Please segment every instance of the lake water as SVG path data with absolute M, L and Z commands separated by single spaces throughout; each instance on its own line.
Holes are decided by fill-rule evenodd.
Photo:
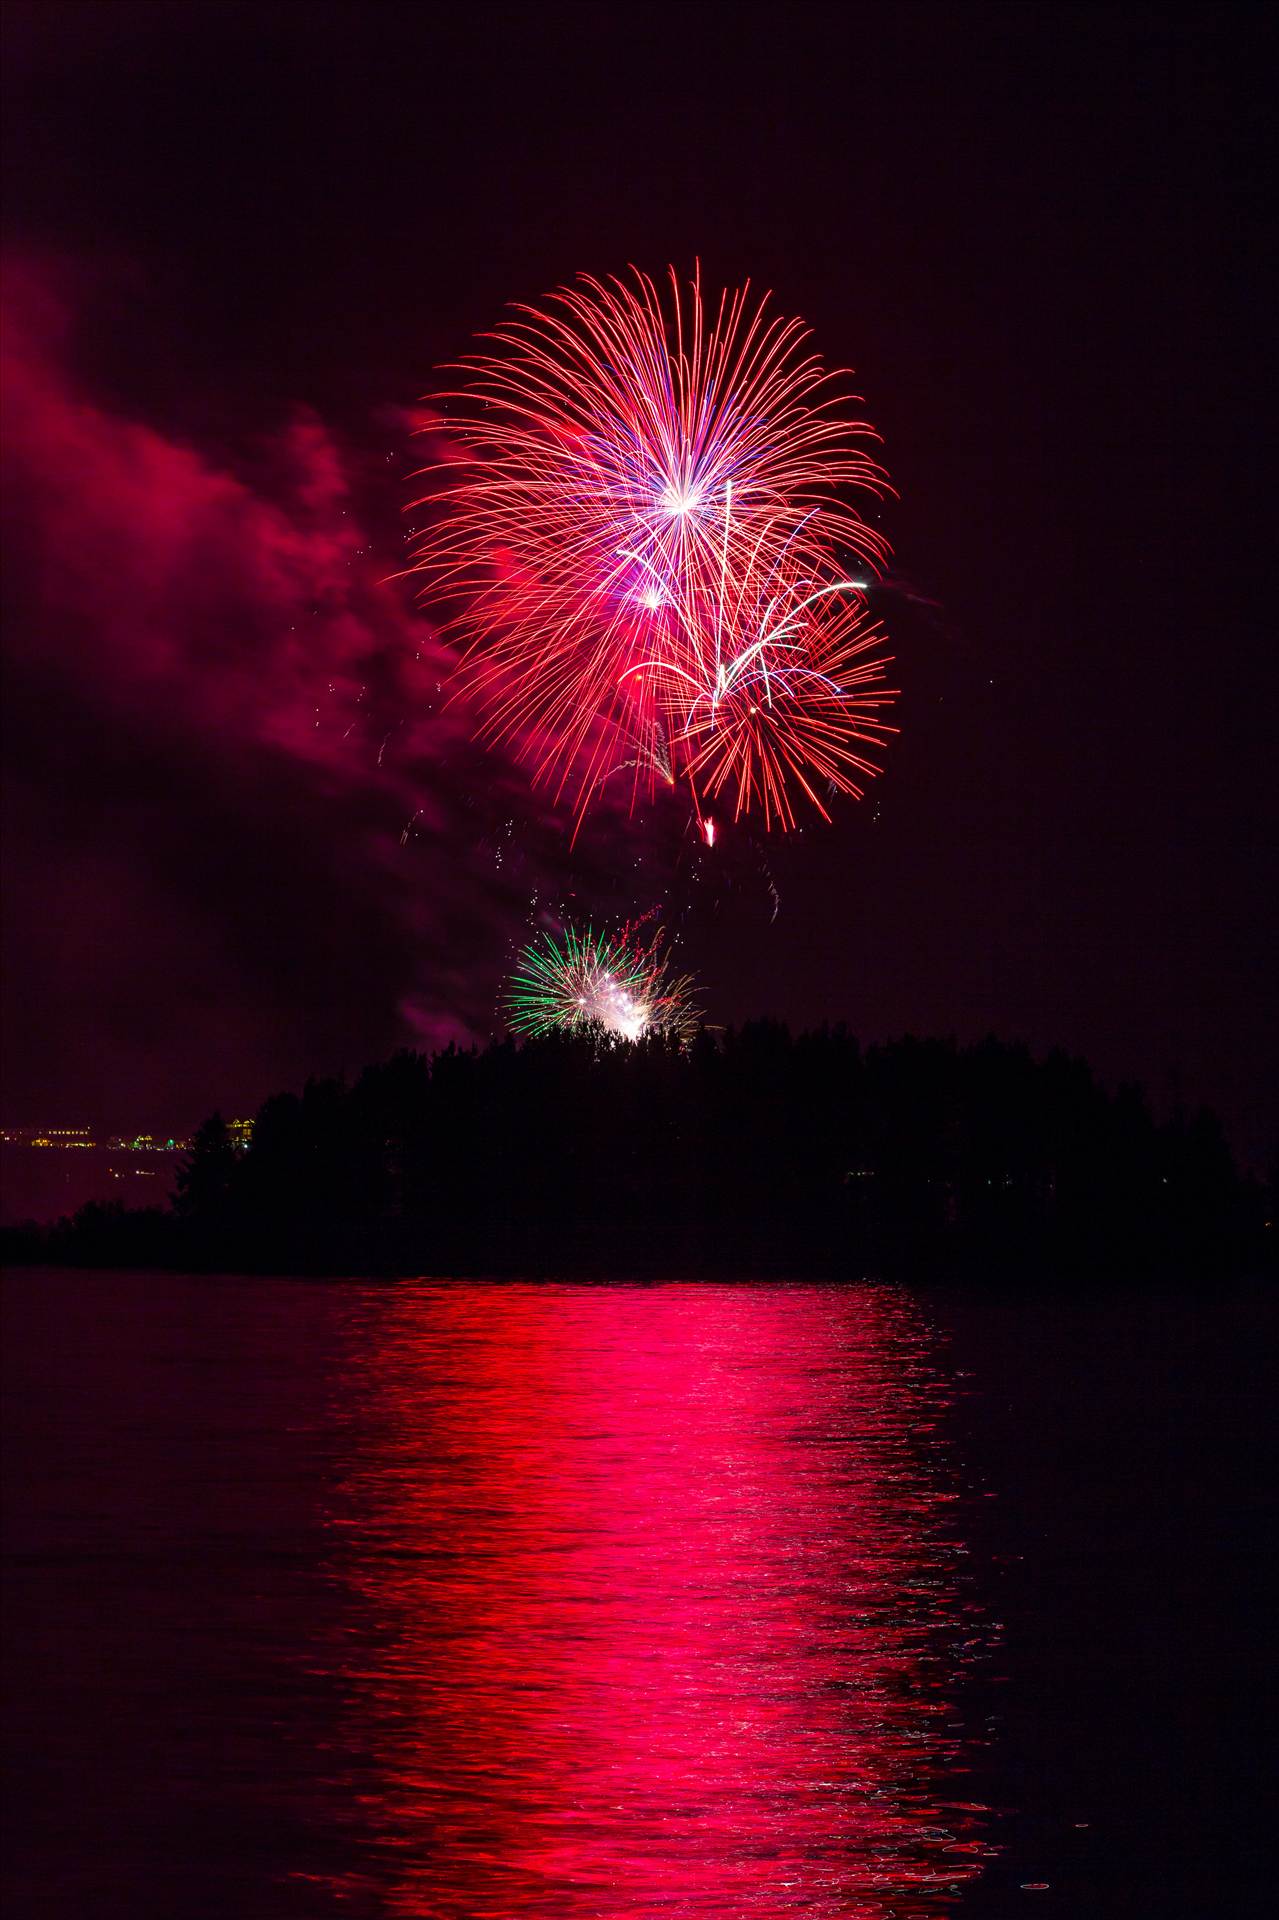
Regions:
M 1273 1315 L 1264 1299 L 982 1302 L 881 1287 L 369 1284 L 28 1272 L 5 1280 L 8 1913 L 98 1917 L 355 1915 L 490 1920 L 752 1915 L 893 1920 L 1013 1914 L 1230 1917 L 1266 1910 L 1258 1776 L 1265 1750 L 1255 1678 L 1267 1651 L 1263 1438 L 1274 1421 L 1263 1361 Z

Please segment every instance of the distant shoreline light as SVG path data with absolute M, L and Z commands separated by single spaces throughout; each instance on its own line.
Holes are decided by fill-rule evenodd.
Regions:
M 112 1152 L 144 1152 L 167 1153 L 190 1152 L 193 1142 L 184 1136 L 143 1133 L 130 1134 L 112 1133 L 99 1140 L 88 1127 L 21 1127 L 0 1127 L 0 1144 L 56 1150 L 94 1150 Z M 240 1150 L 246 1150 L 251 1143 L 254 1125 L 253 1118 L 232 1120 L 227 1123 L 227 1132 L 232 1144 Z

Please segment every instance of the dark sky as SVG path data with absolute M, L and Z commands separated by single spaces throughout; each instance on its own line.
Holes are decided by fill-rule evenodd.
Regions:
M 715 1020 L 845 1018 L 868 1040 L 907 1029 L 1063 1044 L 1156 1097 L 1217 1104 L 1245 1155 L 1263 1162 L 1275 1140 L 1274 931 L 1273 303 L 1262 147 L 1275 76 L 1266 12 L 1234 7 L 491 6 L 10 4 L 6 81 L 6 1121 L 175 1126 L 409 1042 L 487 1035 L 501 972 L 536 900 L 603 911 L 663 906 Z M 887 512 L 897 585 L 884 604 L 896 647 L 902 733 L 870 798 L 786 842 L 739 833 L 710 860 L 693 850 L 681 817 L 599 818 L 570 854 L 567 822 L 439 696 L 449 658 L 400 582 L 409 408 L 510 298 L 534 298 L 578 272 L 693 265 L 716 285 L 750 278 L 810 323 L 828 360 L 854 366 L 902 500 Z

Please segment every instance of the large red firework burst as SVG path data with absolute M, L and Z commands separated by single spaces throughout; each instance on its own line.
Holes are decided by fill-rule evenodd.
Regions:
M 874 430 L 845 414 L 841 384 L 809 350 L 801 323 L 774 317 L 743 288 L 706 309 L 698 277 L 684 288 L 672 268 L 665 296 L 645 274 L 559 289 L 542 309 L 520 307 L 465 364 L 467 385 L 442 397 L 451 457 L 429 469 L 431 523 L 414 556 L 463 647 L 463 684 L 479 704 L 486 735 L 511 741 L 559 791 L 572 783 L 580 812 L 610 773 L 631 768 L 633 787 L 689 781 L 700 813 L 699 791 L 731 793 L 735 813 L 761 806 L 767 824 L 791 825 L 801 792 L 824 813 L 820 786 L 859 792 L 853 773 L 875 770 L 850 744 L 883 736 L 861 691 L 883 668 L 861 658 L 872 643 L 860 572 L 874 572 L 888 547 L 847 496 L 884 493 L 887 479 L 865 448 Z

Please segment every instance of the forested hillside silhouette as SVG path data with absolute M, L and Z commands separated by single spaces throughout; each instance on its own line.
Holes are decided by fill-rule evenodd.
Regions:
M 431 1056 L 405 1051 L 345 1082 L 325 1079 L 266 1100 L 245 1151 L 215 1113 L 200 1129 L 167 1214 L 90 1205 L 65 1223 L 10 1235 L 10 1256 L 103 1264 L 145 1264 L 262 1272 L 737 1274 L 1093 1274 L 1236 1271 L 1257 1261 L 1265 1239 L 1263 1194 L 1238 1176 L 1217 1121 L 1206 1112 L 1157 1125 L 1137 1090 L 1105 1091 L 1082 1062 L 1056 1052 L 1038 1063 L 1023 1045 L 912 1039 L 865 1049 L 842 1027 L 793 1036 L 779 1023 L 759 1021 L 720 1035 L 704 1033 L 684 1052 L 659 1037 L 616 1046 L 568 1036 Z

